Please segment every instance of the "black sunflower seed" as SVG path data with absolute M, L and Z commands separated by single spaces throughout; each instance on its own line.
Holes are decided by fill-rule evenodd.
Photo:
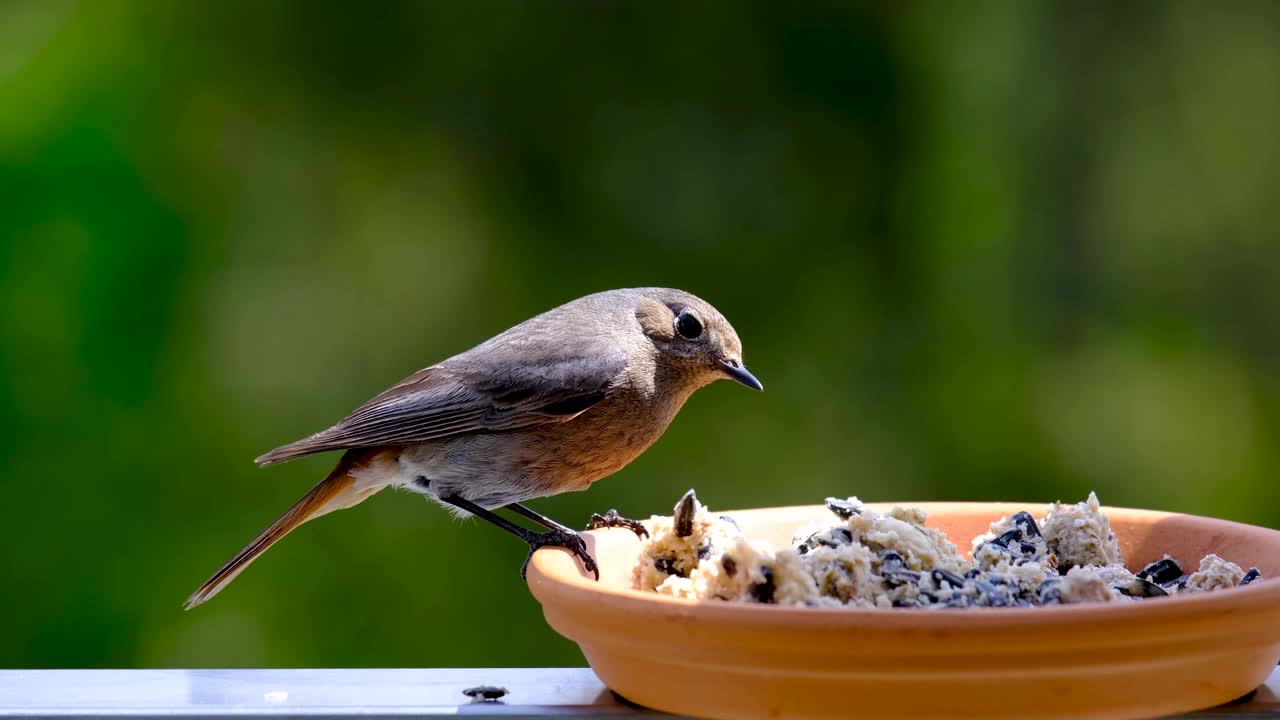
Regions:
M 1137 573 L 1136 577 L 1161 585 L 1165 585 L 1175 581 L 1183 575 L 1183 570 L 1173 558 L 1165 558 L 1149 564 Z
M 843 520 L 849 520 L 852 516 L 861 514 L 861 508 L 857 505 L 848 501 L 833 497 L 828 497 L 825 501 L 826 507 L 839 518 Z
M 1168 592 L 1164 589 L 1149 580 L 1140 577 L 1136 577 L 1131 581 L 1115 588 L 1128 597 L 1148 598 L 1168 596 Z
M 897 587 L 906 584 L 911 584 L 918 583 L 922 577 L 922 573 L 906 569 L 895 569 L 885 572 L 882 568 L 882 576 L 891 587 Z
M 669 557 L 659 557 L 654 560 L 655 567 L 660 571 L 668 575 L 677 575 L 684 577 L 685 575 L 676 568 L 676 562 L 675 558 Z
M 966 580 L 955 573 L 940 568 L 936 568 L 931 572 L 931 576 L 935 584 L 940 586 L 944 581 L 954 588 L 962 588 Z
M 1030 538 L 1040 537 L 1041 533 L 1035 520 L 1028 512 L 1022 511 L 1011 516 L 1010 520 L 1022 530 L 1025 537 Z
M 674 528 L 678 537 L 687 537 L 693 533 L 693 522 L 698 504 L 694 489 L 690 489 L 675 506 L 674 513 Z
M 766 566 L 761 568 L 762 582 L 752 584 L 749 589 L 753 597 L 760 603 L 773 603 L 775 589 L 773 569 Z
M 1008 549 L 1010 543 L 1021 540 L 1022 530 L 1019 528 L 1014 528 L 1003 533 L 999 536 L 987 542 L 1002 548 Z
M 848 529 L 838 527 L 819 531 L 809 536 L 797 549 L 800 554 L 804 554 L 817 547 L 822 546 L 836 548 L 852 543 L 852 534 Z

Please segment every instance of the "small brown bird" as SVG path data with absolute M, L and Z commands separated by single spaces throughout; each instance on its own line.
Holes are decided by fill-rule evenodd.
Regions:
M 520 504 L 526 500 L 580 490 L 624 467 L 654 443 L 695 390 L 726 377 L 758 390 L 764 387 L 742 364 L 741 342 L 729 322 L 710 304 L 684 291 L 661 288 L 611 290 L 580 298 L 532 318 L 467 351 L 419 371 L 367 402 L 332 428 L 271 451 L 255 460 L 263 466 L 327 451 L 345 450 L 333 471 L 217 571 L 186 600 L 187 609 L 203 603 L 227 585 L 256 558 L 301 523 L 335 510 L 352 507 L 384 488 L 397 487 L 420 493 L 461 515 L 475 515 L 521 538 L 529 547 L 522 575 L 534 550 L 548 545 L 567 548 L 598 576 L 596 565 L 576 532 Z M 643 526 L 611 513 L 593 516 L 590 526 L 620 525 L 643 533 Z M 549 529 L 545 532 L 532 532 L 492 512 L 502 507 Z

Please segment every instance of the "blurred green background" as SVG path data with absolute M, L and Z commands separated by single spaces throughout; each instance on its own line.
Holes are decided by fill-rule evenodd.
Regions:
M 764 395 L 723 382 L 698 394 L 652 451 L 591 491 L 533 503 L 572 525 L 609 506 L 637 516 L 666 511 L 690 485 L 713 507 L 808 503 L 832 493 L 872 499 L 1078 499 L 1094 488 L 1106 503 L 1205 513 L 1279 527 L 1280 309 L 1280 3 L 833 3 L 381 2 L 338 9 L 317 3 L 7 0 L 0 4 L 0 468 L 3 529 L 0 664 L 7 667 L 270 666 L 469 666 L 582 664 L 577 648 L 550 631 L 517 574 L 522 546 L 482 523 L 456 521 L 419 498 L 391 492 L 307 526 L 277 546 L 212 603 L 185 614 L 179 604 L 200 581 L 328 470 L 331 455 L 258 471 L 256 454 L 325 427 L 389 384 L 559 302 L 605 288 L 654 284 L 687 288 L 717 305 L 736 325 Z

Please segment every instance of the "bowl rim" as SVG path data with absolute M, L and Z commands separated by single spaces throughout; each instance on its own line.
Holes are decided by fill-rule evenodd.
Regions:
M 886 629 L 944 627 L 953 628 L 961 618 L 965 627 L 981 629 L 1098 622 L 1163 621 L 1182 616 L 1202 616 L 1215 610 L 1238 610 L 1280 604 L 1280 578 L 1272 578 L 1224 591 L 1188 594 L 1145 601 L 1120 603 L 1087 603 L 1049 607 L 965 608 L 927 608 L 801 607 L 706 601 L 678 598 L 640 590 L 599 585 L 562 552 L 538 550 L 530 562 L 528 581 L 536 596 L 545 591 L 572 605 L 600 607 L 602 597 L 608 597 L 614 612 L 655 614 L 686 618 L 696 616 L 699 621 L 714 624 L 750 624 L 762 627 L 781 625 L 793 626 L 872 625 Z M 1015 512 L 1032 507 L 1043 507 L 1048 503 L 947 501 L 937 502 L 898 502 L 864 503 L 878 512 L 896 506 L 920 507 L 931 515 L 940 510 L 958 511 Z M 1207 516 L 1138 508 L 1102 506 L 1110 516 L 1149 517 L 1156 519 L 1184 518 L 1280 535 L 1280 530 Z M 792 505 L 720 511 L 716 514 L 737 515 L 821 509 L 823 505 Z M 591 535 L 612 532 L 632 532 L 618 527 L 587 532 Z

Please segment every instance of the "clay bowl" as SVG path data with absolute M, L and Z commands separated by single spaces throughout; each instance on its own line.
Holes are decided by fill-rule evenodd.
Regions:
M 600 582 L 592 581 L 565 550 L 545 549 L 535 553 L 527 577 L 551 627 L 578 644 L 594 671 L 609 688 L 637 704 L 669 712 L 708 718 L 982 717 L 987 718 L 1142 718 L 1195 710 L 1228 702 L 1259 686 L 1280 660 L 1280 580 L 1267 580 L 1231 590 L 1137 602 L 1032 608 L 946 610 L 793 608 L 681 600 L 632 590 L 630 574 L 640 543 L 628 530 L 614 529 L 590 532 L 585 539 L 601 568 Z M 1280 578 L 1280 532 L 1221 520 L 1144 510 L 1108 508 L 1113 527 L 1131 569 L 1170 554 L 1192 569 L 1205 553 L 1214 552 L 1242 566 L 1257 566 L 1266 578 Z M 980 503 L 899 503 L 922 506 L 929 512 L 929 524 L 946 532 L 962 549 L 994 519 L 1025 509 L 1040 517 L 1044 504 Z M 786 547 L 795 528 L 812 521 L 830 522 L 830 514 L 819 505 L 730 512 L 748 536 Z M 872 504 L 871 508 L 884 512 L 891 504 Z

